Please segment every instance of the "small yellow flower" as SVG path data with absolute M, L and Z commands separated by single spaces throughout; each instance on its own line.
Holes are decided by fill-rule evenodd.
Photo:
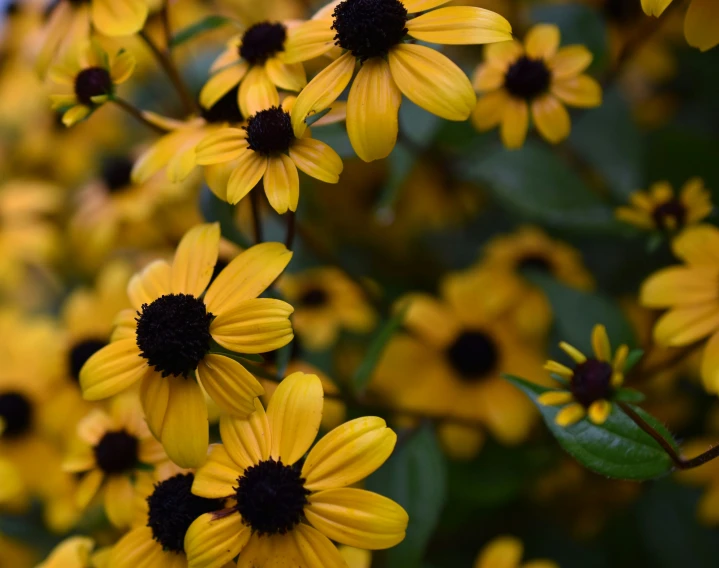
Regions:
M 54 85 L 53 92 L 50 96 L 53 110 L 64 110 L 62 121 L 68 127 L 86 118 L 98 107 L 113 97 L 116 86 L 125 82 L 133 73 L 135 66 L 135 60 L 128 52 L 120 51 L 113 55 L 108 55 L 97 43 L 89 42 L 76 54 L 66 57 L 64 62 L 59 63 L 49 70 L 49 78 Z
M 262 178 L 266 196 L 271 206 L 280 214 L 296 210 L 299 199 L 299 180 L 298 169 L 315 178 L 328 183 L 337 183 L 343 167 L 342 160 L 334 150 L 323 142 L 311 138 L 308 131 L 297 137 L 291 123 L 297 102 L 291 99 L 285 101 L 284 106 L 267 108 L 258 112 L 249 118 L 247 126 L 240 128 L 224 128 L 207 137 L 197 146 L 196 160 L 199 165 L 214 166 L 206 172 L 208 184 L 220 198 L 235 205 L 252 190 Z
M 602 91 L 598 82 L 582 72 L 591 64 L 593 54 L 583 45 L 573 45 L 560 48 L 560 32 L 557 26 L 544 24 L 534 26 L 528 33 L 523 44 L 516 40 L 492 45 L 485 48 L 485 63 L 479 66 L 474 76 L 474 87 L 482 95 L 476 105 L 472 117 L 473 124 L 482 132 L 500 125 L 501 138 L 505 146 L 512 149 L 520 148 L 524 143 L 529 126 L 530 109 L 533 122 L 540 134 L 550 143 L 558 143 L 569 135 L 571 128 L 570 118 L 565 105 L 587 108 L 601 105 Z
M 227 353 L 264 353 L 286 345 L 293 337 L 289 316 L 293 310 L 289 304 L 275 299 L 257 297 L 279 276 L 293 256 L 281 243 L 262 243 L 242 252 L 210 283 L 218 256 L 220 237 L 219 223 L 200 225 L 188 231 L 179 244 L 172 264 L 158 259 L 131 279 L 127 290 L 133 308 L 120 312 L 111 343 L 94 354 L 80 371 L 80 381 L 85 399 L 95 400 L 111 397 L 140 381 L 140 396 L 150 430 L 162 443 L 171 459 L 181 467 L 195 467 L 204 461 L 208 443 L 208 412 L 203 391 L 225 412 L 246 416 L 254 410 L 253 399 L 265 392 L 257 379 Z
M 684 24 L 684 33 L 689 44 L 703 51 L 709 50 L 719 44 L 719 4 L 714 0 L 692 0 L 686 13 Z M 647 15 L 659 17 L 674 0 L 641 0 L 642 7 Z
M 305 61 L 339 48 L 345 52 L 311 81 L 298 97 L 292 122 L 296 137 L 301 137 L 307 127 L 305 121 L 308 116 L 331 106 L 352 81 L 347 106 L 347 130 L 354 150 L 363 161 L 371 161 L 387 157 L 395 146 L 398 131 L 398 113 L 403 95 L 426 110 L 448 120 L 463 121 L 468 119 L 476 100 L 471 84 L 462 70 L 448 58 L 434 49 L 408 41 L 407 36 L 423 42 L 457 45 L 499 42 L 511 39 L 511 26 L 505 18 L 491 11 L 462 5 L 436 9 L 450 0 L 345 0 L 330 3 L 319 11 L 310 21 L 290 30 L 283 57 L 286 62 Z M 352 78 L 359 63 L 359 70 L 353 82 Z
M 684 185 L 680 193 L 676 196 L 669 182 L 658 182 L 652 185 L 649 191 L 638 191 L 631 195 L 630 200 L 631 205 L 619 207 L 616 211 L 616 217 L 620 220 L 646 230 L 657 230 L 667 232 L 674 232 L 688 226 L 700 222 L 710 214 L 713 208 L 710 192 L 706 190 L 702 180 L 698 178 L 693 178 Z
M 228 416 L 221 418 L 220 429 L 223 445 L 212 446 L 208 461 L 196 472 L 193 493 L 206 498 L 230 500 L 226 508 L 202 515 L 189 527 L 184 542 L 190 568 L 218 567 L 240 554 L 240 566 L 346 566 L 333 542 L 373 550 L 390 548 L 404 539 L 408 521 L 407 513 L 395 502 L 378 494 L 350 487 L 378 469 L 391 454 L 396 442 L 396 435 L 378 417 L 361 417 L 338 427 L 321 439 L 302 460 L 316 437 L 322 416 L 323 390 L 318 376 L 296 373 L 284 379 L 273 395 L 266 412 L 258 401 L 254 415 L 243 420 Z
M 558 568 L 558 564 L 549 560 L 536 560 L 529 562 L 522 563 L 522 558 L 524 550 L 523 544 L 518 538 L 510 536 L 501 536 L 493 540 L 484 547 L 475 561 L 474 568 Z
M 578 422 L 588 415 L 591 422 L 598 425 L 605 422 L 612 410 L 611 401 L 616 391 L 623 383 L 624 378 L 623 371 L 629 351 L 627 345 L 621 345 L 617 350 L 613 359 L 608 336 L 604 326 L 597 324 L 592 331 L 592 342 L 594 357 L 588 357 L 572 346 L 564 342 L 559 343 L 560 348 L 574 361 L 574 367 L 570 368 L 556 361 L 548 361 L 545 366 L 546 370 L 568 382 L 564 388 L 543 393 L 537 398 L 540 404 L 552 406 L 563 406 L 556 416 L 555 421 L 559 426 L 566 427 Z
M 243 116 L 250 116 L 261 110 L 281 104 L 277 88 L 298 93 L 306 84 L 306 75 L 302 63 L 285 64 L 282 60 L 288 27 L 286 23 L 263 21 L 256 23 L 228 42 L 226 50 L 216 59 L 210 70 L 214 74 L 205 85 L 200 94 L 200 103 L 205 107 L 210 107 L 230 90 L 238 85 L 237 100 Z

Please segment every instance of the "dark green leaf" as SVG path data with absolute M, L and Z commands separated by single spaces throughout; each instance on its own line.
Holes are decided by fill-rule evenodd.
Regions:
M 612 346 L 617 347 L 622 344 L 627 344 L 630 348 L 636 344 L 636 338 L 632 327 L 617 304 L 611 299 L 600 294 L 581 291 L 569 287 L 544 274 L 534 273 L 528 277 L 543 289 L 548 298 L 553 310 L 558 334 L 561 339 L 573 345 L 586 353 L 591 353 L 591 333 L 595 324 L 602 324 L 606 327 Z
M 643 393 L 634 389 L 628 388 L 621 388 L 614 394 L 614 399 L 622 402 L 635 403 L 640 403 L 644 401 L 646 397 Z
M 207 186 L 203 186 L 200 193 L 200 210 L 204 218 L 208 222 L 219 222 L 222 236 L 228 240 L 238 245 L 243 248 L 249 248 L 251 244 L 245 235 L 237 228 L 234 218 L 234 207 L 230 204 L 219 199 Z
M 624 372 L 627 373 L 640 361 L 644 354 L 644 351 L 641 349 L 633 349 L 628 354 L 624 368 Z
M 231 19 L 217 15 L 211 15 L 198 22 L 183 29 L 176 33 L 172 39 L 170 47 L 176 47 L 190 40 L 196 36 L 207 31 L 210 31 L 229 23 L 233 22 Z
M 556 425 L 555 418 L 561 407 L 541 405 L 537 403 L 537 397 L 550 389 L 534 384 L 517 377 L 505 375 L 507 379 L 528 395 L 537 406 L 547 426 L 559 443 L 565 450 L 586 467 L 596 472 L 609 477 L 632 480 L 644 480 L 663 476 L 672 470 L 673 464 L 670 458 L 653 438 L 646 433 L 615 405 L 606 422 L 602 425 L 595 425 L 586 419 L 566 428 Z M 640 416 L 670 442 L 674 443 L 670 434 L 657 420 L 637 407 L 632 407 Z
M 414 433 L 410 433 L 411 438 L 399 444 L 395 452 L 380 469 L 367 479 L 366 488 L 389 497 L 406 509 L 410 519 L 405 540 L 397 546 L 387 551 L 387 566 L 412 568 L 420 566 L 428 541 L 433 533 L 446 500 L 447 488 L 446 464 L 433 429 L 429 424 L 425 424 Z
M 371 342 L 363 360 L 360 364 L 353 376 L 352 383 L 353 389 L 355 393 L 360 393 L 364 391 L 372 377 L 375 369 L 388 343 L 394 334 L 398 331 L 402 324 L 406 313 L 406 309 L 400 310 L 382 326 Z
M 308 126 L 311 126 L 331 111 L 331 108 L 327 108 L 320 111 L 314 113 L 306 117 L 305 122 Z

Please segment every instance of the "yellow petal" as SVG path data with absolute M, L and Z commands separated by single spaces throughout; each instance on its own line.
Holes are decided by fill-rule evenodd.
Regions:
M 570 403 L 573 399 L 572 393 L 566 391 L 547 391 L 539 396 L 537 400 L 540 404 L 548 406 L 557 406 Z
M 559 347 L 570 357 L 578 364 L 585 362 L 587 359 L 583 353 L 573 346 L 565 342 L 560 342 Z
M 486 94 L 480 97 L 472 113 L 471 119 L 473 124 L 478 130 L 483 131 L 493 128 L 502 122 L 506 108 L 510 101 L 508 94 L 503 88 Z
M 343 169 L 343 163 L 341 158 L 333 149 L 323 142 L 310 138 L 306 138 L 295 139 L 290 148 L 289 154 L 298 169 L 310 176 L 327 183 L 338 183 L 340 175 Z
M 270 458 L 271 448 L 271 434 L 269 422 L 264 409 L 260 401 L 256 399 L 254 403 L 256 411 L 248 418 L 242 419 L 228 415 L 223 415 L 220 420 L 220 432 L 223 443 L 230 459 L 242 470 L 246 469 Z
M 144 26 L 149 10 L 146 0 L 92 0 L 92 15 L 93 23 L 102 34 L 112 37 L 132 35 L 140 31 Z
M 302 63 L 285 63 L 278 58 L 272 56 L 265 64 L 265 70 L 269 79 L 279 88 L 290 91 L 297 92 L 301 91 L 307 84 L 306 74 Z
M 288 30 L 287 37 L 284 47 L 284 52 L 279 56 L 287 63 L 296 63 L 309 60 L 322 55 L 331 50 L 334 46 L 334 41 L 335 31 L 331 29 L 332 24 L 326 20 L 310 20 Z
M 398 113 L 401 100 L 401 93 L 392 78 L 388 63 L 382 58 L 376 57 L 368 60 L 363 63 L 351 87 L 347 105 L 347 131 L 354 150 L 361 159 L 367 162 L 388 157 L 395 145 L 398 132 Z
M 271 432 L 271 457 L 289 465 L 293 464 L 306 453 L 318 433 L 322 415 L 323 391 L 320 379 L 315 375 L 306 374 L 299 372 L 290 375 L 281 382 L 272 396 L 267 411 L 267 415 Z
M 684 30 L 687 41 L 690 45 L 703 51 L 707 51 L 719 44 L 719 4 L 714 0 L 692 0 L 687 11 L 684 26 Z
M 250 538 L 251 530 L 249 526 L 243 524 L 241 516 L 235 513 L 222 517 L 217 517 L 212 513 L 206 513 L 195 520 L 185 534 L 184 547 L 187 554 L 188 568 L 220 568 L 239 554 Z
M 554 373 L 568 379 L 573 375 L 573 370 L 557 362 L 553 361 L 548 361 L 543 368 L 551 373 Z
M 302 138 L 307 128 L 306 119 L 309 115 L 323 110 L 331 106 L 350 82 L 355 66 L 355 58 L 348 51 L 328 66 L 310 81 L 308 85 L 301 91 L 296 100 L 292 109 L 292 123 L 296 138 Z
M 227 188 L 230 177 L 236 166 L 236 161 L 230 161 L 225 163 L 208 165 L 204 167 L 204 173 L 205 181 L 213 193 L 221 200 L 227 202 Z
M 294 561 L 279 564 L 282 566 L 291 566 L 300 565 L 307 568 L 346 568 L 346 564 L 333 543 L 323 534 L 310 526 L 300 523 L 291 533 L 291 538 L 294 542 L 294 547 L 301 558 L 301 564 Z
M 282 301 L 270 298 L 257 298 L 244 301 L 233 307 L 229 306 L 213 320 L 210 326 L 210 332 L 214 340 L 225 348 L 238 353 L 264 353 L 278 349 L 291 341 L 293 336 L 292 328 L 289 317 L 294 310 L 290 304 Z
M 513 63 L 524 54 L 524 48 L 523 44 L 516 40 L 503 42 L 486 45 L 484 49 L 484 57 L 486 64 L 495 68 L 499 71 L 504 74 Z
M 160 439 L 165 450 L 172 461 L 181 467 L 186 468 L 199 467 L 205 461 L 209 440 L 209 428 L 207 407 L 205 401 L 204 395 L 198 383 L 194 379 L 174 376 L 169 376 L 162 379 L 169 382 L 170 394 Z
M 338 547 L 340 554 L 347 564 L 348 568 L 370 568 L 371 565 L 372 553 L 366 550 L 343 545 L 343 546 Z
M 296 567 L 308 568 L 316 566 L 307 563 L 302 559 L 295 543 L 295 529 L 288 534 L 266 535 L 261 536 L 257 534 L 252 535 L 247 544 L 243 549 L 237 563 L 237 568 L 255 568 L 259 567 L 272 568 Z M 316 568 L 322 568 L 321 564 Z
M 79 105 L 74 106 L 69 109 L 63 114 L 62 121 L 65 126 L 70 127 L 82 120 L 86 118 L 90 113 L 92 109 L 85 105 L 77 104 Z
M 151 263 L 138 274 L 132 277 L 128 284 L 128 295 L 134 309 L 138 311 L 142 309 L 143 304 L 150 304 L 158 298 L 171 292 L 171 279 L 172 269 L 169 263 L 163 260 L 158 260 Z
M 242 60 L 237 63 L 224 68 L 210 77 L 202 89 L 199 96 L 199 101 L 202 107 L 209 109 L 234 87 L 238 85 L 246 75 L 249 65 Z
M 599 106 L 602 101 L 602 89 L 598 82 L 594 79 L 586 75 L 579 75 L 579 76 L 553 80 L 550 91 L 565 103 L 572 106 L 584 108 Z
M 604 424 L 612 410 L 612 407 L 610 402 L 606 400 L 600 400 L 593 403 L 588 410 L 588 415 L 591 422 L 598 425 Z
M 299 177 L 297 168 L 291 158 L 285 154 L 281 154 L 276 156 L 271 156 L 268 160 L 263 179 L 263 184 L 266 196 L 273 209 L 279 214 L 285 214 L 288 210 L 296 211 L 299 198 Z
M 441 6 L 449 2 L 451 0 L 402 0 L 402 3 L 407 10 L 407 12 L 411 14 L 415 13 L 422 12 Z
M 334 429 L 322 438 L 311 450 L 302 469 L 302 477 L 306 479 L 305 486 L 309 491 L 320 491 L 325 489 L 345 487 L 364 479 L 382 465 L 392 453 L 396 442 L 396 434 L 386 426 L 385 421 L 377 417 L 363 417 L 348 422 Z
M 575 403 L 576 404 L 570 404 L 561 409 L 557 414 L 555 418 L 555 421 L 557 425 L 564 427 L 570 426 L 580 421 L 587 414 L 583 406 Z
M 704 386 L 708 393 L 715 394 L 719 393 L 719 333 L 714 333 L 707 343 L 702 354 L 701 369 L 701 376 Z
M 85 509 L 93 499 L 99 490 L 104 478 L 104 475 L 102 471 L 98 469 L 94 469 L 81 478 L 76 490 L 75 499 L 77 507 L 81 509 Z
M 143 381 L 140 386 L 140 398 L 148 427 L 155 438 L 160 439 L 161 434 L 167 408 L 169 401 L 170 391 L 169 382 L 160 377 L 158 373 L 158 376 L 153 376 Z
M 94 540 L 88 537 L 75 536 L 66 539 L 56 546 L 43 563 L 37 566 L 37 568 L 84 568 L 89 565 L 90 557 L 92 551 L 95 545 Z
M 504 84 L 505 78 L 505 74 L 495 66 L 487 64 L 484 64 L 477 67 L 472 82 L 474 89 L 479 92 L 488 91 L 493 91 L 501 88 Z
M 104 491 L 104 499 L 105 511 L 110 521 L 115 527 L 122 528 L 127 528 L 130 524 L 134 515 L 134 489 L 128 477 L 124 475 L 116 475 L 108 477 Z
M 471 6 L 452 6 L 431 11 L 409 20 L 406 25 L 409 35 L 421 41 L 442 44 L 484 44 L 512 40 L 512 29 L 510 23 L 502 16 L 489 10 Z
M 151 528 L 143 526 L 134 529 L 121 538 L 113 547 L 110 555 L 109 566 L 113 568 L 155 568 L 159 566 L 164 566 L 165 554 L 160 544 L 154 540 Z
M 241 112 L 244 117 L 249 117 L 260 111 L 280 104 L 279 95 L 277 89 L 262 66 L 252 66 L 241 84 L 238 93 L 238 100 Z
M 672 248 L 676 256 L 688 263 L 694 265 L 719 265 L 719 229 L 711 225 L 700 225 L 695 227 L 691 227 L 683 231 L 672 243 Z
M 460 324 L 449 307 L 428 294 L 417 293 L 404 296 L 397 305 L 405 308 L 404 326 L 414 334 L 419 337 L 425 342 L 438 350 L 446 347 L 460 334 Z
M 555 144 L 563 140 L 569 136 L 571 126 L 569 114 L 566 109 L 556 97 L 551 94 L 547 94 L 536 99 L 531 103 L 532 117 L 537 129 L 544 138 L 548 141 Z
M 229 203 L 235 205 L 243 198 L 257 185 L 267 169 L 268 159 L 253 151 L 249 150 L 245 150 L 243 154 L 237 159 L 235 168 L 229 178 L 227 190 L 227 199 Z
M 719 301 L 719 288 L 716 284 L 719 279 L 719 266 L 695 266 L 689 267 L 677 266 L 660 270 L 648 278 L 641 287 L 641 301 L 644 306 L 659 308 L 677 305 L 687 305 Z
M 519 568 L 522 557 L 524 548 L 522 543 L 518 538 L 507 536 L 503 536 L 494 539 L 482 549 L 474 568 Z
M 671 4 L 672 0 L 641 0 L 641 4 L 644 11 L 648 15 L 658 17 L 662 14 L 667 7 Z
M 572 45 L 561 48 L 553 58 L 547 62 L 554 78 L 559 79 L 575 76 L 584 71 L 591 63 L 593 59 L 593 55 L 584 45 Z
M 713 304 L 685 306 L 670 310 L 659 319 L 654 328 L 654 338 L 661 346 L 680 346 L 687 345 L 704 338 L 719 329 L 719 305 Z
M 595 356 L 601 361 L 608 362 L 612 361 L 610 343 L 606 329 L 604 325 L 598 324 L 593 327 L 591 340 Z
M 80 372 L 80 382 L 83 392 L 83 397 L 87 400 L 98 400 L 112 396 L 126 389 L 152 372 L 145 359 L 140 356 L 139 349 L 134 339 L 126 339 L 109 344 L 94 354 L 85 364 Z
M 113 83 L 117 85 L 124 83 L 130 78 L 134 71 L 136 66 L 136 61 L 133 55 L 129 52 L 123 51 L 111 59 L 110 68 L 110 72 Z
M 504 114 L 501 125 L 501 137 L 504 144 L 508 149 L 517 149 L 522 147 L 526 138 L 529 116 L 527 101 L 511 98 L 510 97 L 504 110 Z
M 408 516 L 404 509 L 392 500 L 372 492 L 351 488 L 323 490 L 310 496 L 310 504 L 305 507 L 305 514 L 309 522 L 316 528 L 334 541 L 349 545 L 372 550 L 386 549 L 396 545 L 404 539 L 408 521 Z
M 246 138 L 246 132 L 238 128 L 223 128 L 205 137 L 197 146 L 195 150 L 196 156 L 196 161 L 198 165 L 207 165 L 221 163 L 236 159 L 246 153 L 248 145 Z
M 393 79 L 403 94 L 417 105 L 434 114 L 448 120 L 463 121 L 469 117 L 476 103 L 476 97 L 470 81 L 461 69 L 445 56 L 434 50 L 425 46 L 409 44 L 401 44 L 392 48 L 389 53 L 389 63 Z
M 560 32 L 558 26 L 551 24 L 540 24 L 532 27 L 525 37 L 525 48 L 527 56 L 531 58 L 548 60 L 556 54 L 560 43 Z
M 198 299 L 209 283 L 218 257 L 220 238 L 220 228 L 219 223 L 209 223 L 196 226 L 187 232 L 181 240 L 177 248 L 172 265 L 171 284 L 173 294 L 190 294 Z
M 266 288 L 272 284 L 288 265 L 292 257 L 292 253 L 281 243 L 268 242 L 253 246 L 242 253 L 232 260 L 228 266 L 224 268 L 211 285 L 205 296 L 205 302 L 210 312 L 219 315 L 247 300 L 257 298 Z
M 248 417 L 255 409 L 254 400 L 264 393 L 264 389 L 257 379 L 238 362 L 221 355 L 207 354 L 200 363 L 197 370 L 198 378 L 211 399 L 225 412 L 241 417 Z
M 196 471 L 192 488 L 193 494 L 204 497 L 218 499 L 234 495 L 238 480 L 242 472 L 228 454 L 224 446 L 219 444 L 211 444 L 209 450 L 207 461 Z

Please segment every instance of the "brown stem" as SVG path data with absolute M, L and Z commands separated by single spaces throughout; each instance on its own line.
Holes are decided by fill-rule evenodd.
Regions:
M 296 212 L 292 211 L 288 211 L 286 215 L 287 215 L 287 229 L 285 241 L 285 245 L 287 249 L 291 251 L 294 243 L 294 239 L 296 231 Z
M 116 96 L 111 100 L 121 108 L 140 122 L 157 133 L 160 134 L 165 134 L 167 131 L 160 126 L 149 121 L 145 116 L 141 110 L 137 108 L 127 101 Z
M 255 243 L 258 244 L 263 242 L 263 235 L 261 219 L 260 204 L 260 195 L 261 187 L 256 185 L 250 192 L 251 207 L 252 213 L 255 239 Z

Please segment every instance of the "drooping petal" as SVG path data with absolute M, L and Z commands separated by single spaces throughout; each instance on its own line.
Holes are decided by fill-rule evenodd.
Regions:
M 588 108 L 599 106 L 602 101 L 602 91 L 601 87 L 597 81 L 587 75 L 581 75 L 577 76 L 553 80 L 550 91 L 565 103 L 572 106 L 583 108 Z
M 382 465 L 392 453 L 396 442 L 396 435 L 391 429 L 387 428 L 384 420 L 376 417 L 363 417 L 348 422 L 336 428 L 323 437 L 311 450 L 302 468 L 302 476 L 305 480 L 305 487 L 311 491 L 320 491 L 325 489 L 345 487 L 364 479 Z
M 201 105 L 205 108 L 210 108 L 234 87 L 240 83 L 247 73 L 249 66 L 246 61 L 238 61 L 237 63 L 224 68 L 211 76 L 200 92 L 199 99 Z
M 719 45 L 719 4 L 714 0 L 692 0 L 687 11 L 684 24 L 684 32 L 688 43 L 702 51 L 706 51 L 718 45 Z
M 254 400 L 264 393 L 264 389 L 257 379 L 238 362 L 221 355 L 207 354 L 200 363 L 197 370 L 198 378 L 211 399 L 225 412 L 244 418 L 250 415 L 255 409 Z
M 478 130 L 483 131 L 488 130 L 497 126 L 502 122 L 506 108 L 510 101 L 508 94 L 503 88 L 480 96 L 472 113 L 471 118 L 472 122 Z
M 78 484 L 75 495 L 75 503 L 79 509 L 85 509 L 96 495 L 99 490 L 104 478 L 104 475 L 102 471 L 98 469 L 94 469 L 85 475 L 84 475 Z
M 553 94 L 547 94 L 534 100 L 531 105 L 532 117 L 537 129 L 544 138 L 548 141 L 555 144 L 563 140 L 569 136 L 571 126 L 569 114 L 564 106 Z
M 310 176 L 327 183 L 338 183 L 340 175 L 343 169 L 343 163 L 341 157 L 329 146 L 323 142 L 310 138 L 305 137 L 294 141 L 289 150 L 289 154 L 298 169 Z
M 158 298 L 171 292 L 171 278 L 172 270 L 170 264 L 164 260 L 158 260 L 151 263 L 138 274 L 132 277 L 128 284 L 128 295 L 132 305 L 136 311 L 140 311 L 143 304 L 149 304 Z
M 647 15 L 652 16 L 659 17 L 670 4 L 671 4 L 672 0 L 641 0 L 641 4 L 644 11 Z
M 417 39 L 431 43 L 460 45 L 467 44 L 484 44 L 512 40 L 512 29 L 510 23 L 502 16 L 489 10 L 471 6 L 452 6 L 431 11 L 409 20 L 406 25 L 409 35 Z
M 37 566 L 37 568 L 84 568 L 88 562 L 95 544 L 94 540 L 88 537 L 74 536 L 66 539 L 60 544 L 54 548 L 46 560 Z
M 331 50 L 334 46 L 334 41 L 335 31 L 331 29 L 331 22 L 323 19 L 306 21 L 298 26 L 289 29 L 285 43 L 283 52 L 280 56 L 283 61 L 287 63 L 296 63 L 306 61 L 322 55 Z
M 259 400 L 255 400 L 254 404 L 256 410 L 250 417 L 243 419 L 226 415 L 222 416 L 220 420 L 220 434 L 228 455 L 239 469 L 243 470 L 269 459 L 271 450 L 271 432 L 269 422 L 263 406 Z
M 155 568 L 163 565 L 164 553 L 161 546 L 153 537 L 152 528 L 143 526 L 134 529 L 121 538 L 112 548 L 109 561 L 109 566 L 116 568 Z
M 94 354 L 85 364 L 80 372 L 80 382 L 83 392 L 83 397 L 87 400 L 98 400 L 112 396 L 124 390 L 152 372 L 145 359 L 140 356 L 139 349 L 134 339 L 127 339 L 111 343 Z
M 346 564 L 335 545 L 324 535 L 312 527 L 304 524 L 300 524 L 292 531 L 291 535 L 298 553 L 301 557 L 303 567 L 310 568 L 346 568 Z M 294 564 L 282 564 L 286 567 Z
M 169 401 L 170 392 L 169 382 L 165 380 L 158 374 L 143 381 L 140 386 L 140 399 L 148 426 L 150 431 L 156 439 L 160 439 L 163 424 Z
M 434 114 L 448 120 L 463 121 L 469 117 L 476 103 L 476 97 L 470 81 L 461 69 L 444 55 L 426 46 L 407 44 L 401 44 L 392 48 L 389 53 L 389 63 L 393 79 L 403 94 L 417 105 Z
M 271 457 L 276 460 L 280 459 L 286 464 L 291 465 L 301 458 L 307 451 L 318 433 L 322 415 L 323 391 L 320 379 L 315 375 L 306 374 L 298 372 L 290 375 L 281 382 L 272 396 L 267 411 L 267 415 L 271 432 Z
M 241 84 L 238 93 L 238 100 L 241 112 L 244 117 L 249 117 L 262 110 L 279 105 L 279 94 L 275 85 L 270 79 L 263 66 L 252 66 Z
M 233 307 L 229 306 L 213 320 L 210 326 L 210 332 L 214 340 L 225 348 L 238 353 L 264 353 L 275 350 L 287 344 L 292 340 L 293 334 L 292 328 L 289 318 L 294 309 L 289 303 L 270 298 L 257 298 L 244 301 Z
M 250 538 L 251 532 L 250 527 L 244 524 L 240 515 L 235 513 L 224 516 L 217 516 L 213 513 L 206 513 L 195 520 L 186 533 L 184 543 L 189 568 L 220 568 L 239 554 Z
M 560 32 L 558 26 L 551 24 L 539 24 L 531 28 L 527 34 L 525 40 L 525 47 L 527 55 L 531 58 L 549 60 L 557 53 L 560 41 Z
M 299 92 L 306 86 L 307 82 L 304 66 L 300 63 L 285 63 L 278 58 L 274 57 L 267 60 L 265 64 L 265 70 L 270 80 L 279 88 L 290 91 Z
M 404 539 L 409 518 L 405 510 L 392 500 L 378 494 L 359 489 L 349 488 L 324 490 L 309 497 L 310 504 L 304 508 L 308 520 L 314 527 L 333 540 L 340 543 L 372 550 L 386 549 L 396 545 Z
M 288 210 L 296 211 L 299 199 L 299 177 L 297 169 L 292 159 L 288 156 L 284 154 L 269 157 L 263 180 L 263 184 L 266 196 L 273 209 L 279 214 L 285 214 Z
M 401 92 L 393 80 L 388 63 L 383 58 L 375 57 L 364 62 L 356 76 L 349 94 L 347 106 L 347 131 L 354 150 L 361 159 L 367 162 L 387 157 L 395 146 L 398 132 L 398 114 L 401 101 Z
M 133 501 L 134 493 L 134 489 L 128 477 L 124 475 L 117 475 L 108 477 L 104 491 L 104 499 L 105 511 L 110 521 L 115 527 L 122 528 L 128 527 L 132 521 L 134 513 L 134 505 Z
M 205 296 L 205 302 L 210 312 L 219 315 L 233 308 L 246 300 L 257 298 L 268 286 L 274 282 L 290 262 L 292 254 L 282 243 L 269 242 L 253 246 L 236 257 L 221 272 L 210 286 Z
M 112 37 L 132 35 L 140 31 L 143 27 L 148 16 L 149 8 L 146 0 L 93 0 L 91 4 L 92 8 L 92 18 L 94 26 L 103 34 Z
M 211 444 L 209 450 L 207 461 L 196 471 L 192 488 L 192 492 L 197 495 L 208 498 L 224 498 L 234 494 L 238 479 L 242 472 L 229 456 L 225 447 L 220 444 Z
M 205 461 L 209 441 L 208 424 L 208 413 L 204 395 L 199 385 L 194 379 L 174 376 L 169 376 L 163 379 L 169 382 L 170 390 L 169 398 L 161 433 L 160 440 L 168 455 L 172 461 L 181 467 L 187 468 L 198 467 Z
M 171 280 L 172 292 L 176 294 L 189 294 L 197 298 L 202 294 L 209 283 L 218 257 L 220 238 L 220 228 L 219 223 L 208 223 L 194 227 L 185 234 L 177 247 L 172 266 Z
M 501 137 L 505 146 L 510 149 L 517 149 L 522 147 L 526 138 L 529 121 L 529 113 L 526 101 L 512 98 L 509 98 L 505 107 L 504 114 L 501 125 Z
M 237 159 L 235 168 L 228 181 L 227 192 L 227 201 L 231 204 L 235 205 L 251 191 L 259 182 L 262 178 L 266 170 L 268 163 L 268 159 L 253 151 L 249 150 L 245 150 L 243 154 Z
M 309 115 L 323 110 L 331 106 L 350 82 L 355 66 L 356 61 L 352 53 L 347 52 L 328 66 L 310 81 L 308 85 L 298 95 L 291 112 L 294 133 L 297 138 L 302 138 L 307 128 L 306 119 Z

